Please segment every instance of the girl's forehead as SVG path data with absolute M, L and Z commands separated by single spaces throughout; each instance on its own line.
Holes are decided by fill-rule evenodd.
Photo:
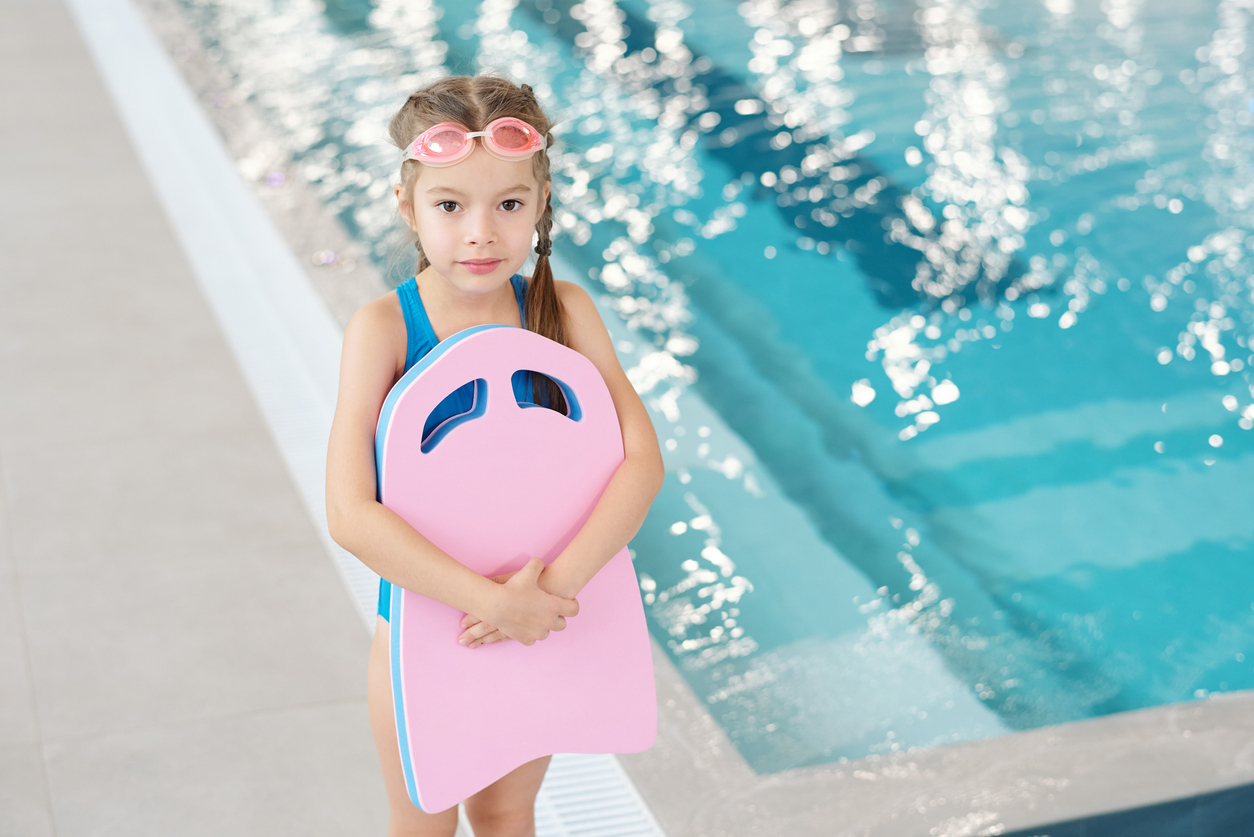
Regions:
M 415 181 L 415 189 L 420 193 L 434 189 L 452 189 L 469 194 L 496 194 L 505 189 L 521 186 L 535 190 L 538 184 L 532 160 L 511 161 L 501 160 L 477 147 L 467 158 L 453 165 L 441 167 L 421 166 Z

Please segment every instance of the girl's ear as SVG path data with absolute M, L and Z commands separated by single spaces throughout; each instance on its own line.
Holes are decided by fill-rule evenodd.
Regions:
M 412 204 L 403 193 L 403 184 L 396 184 L 394 187 L 394 193 L 397 200 L 399 213 L 406 224 L 412 231 L 417 232 L 416 224 L 414 217 Z
M 537 224 L 546 210 L 551 192 L 551 183 L 547 180 L 543 185 L 541 198 L 537 203 L 535 221 Z

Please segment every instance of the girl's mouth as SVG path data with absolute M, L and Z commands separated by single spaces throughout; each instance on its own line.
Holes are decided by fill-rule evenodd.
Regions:
M 503 260 L 499 259 L 474 259 L 458 262 L 469 271 L 476 274 L 485 274 L 493 271 Z

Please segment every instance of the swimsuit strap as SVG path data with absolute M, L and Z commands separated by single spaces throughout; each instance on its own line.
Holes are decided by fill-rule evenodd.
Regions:
M 396 288 L 407 330 L 407 349 L 405 367 L 406 372 L 439 342 L 427 315 L 418 290 L 415 277 L 412 277 Z
M 526 326 L 525 309 L 525 300 L 527 285 L 521 274 L 514 274 L 510 280 L 513 286 L 520 313 L 520 321 L 525 329 Z
M 396 288 L 407 330 L 407 350 L 405 366 L 406 372 L 433 348 L 439 341 L 430 322 L 416 284 L 416 277 L 412 277 Z M 519 309 L 520 320 L 525 328 L 525 303 L 527 283 L 520 274 L 515 274 L 510 279 Z

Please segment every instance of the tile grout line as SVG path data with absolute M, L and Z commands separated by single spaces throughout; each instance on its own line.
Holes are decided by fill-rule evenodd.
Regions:
M 375 622 L 373 589 L 378 577 L 330 539 L 325 520 L 325 444 L 336 399 L 341 332 L 273 223 L 240 178 L 229 152 L 164 50 L 129 0 L 66 0 L 151 183 L 169 219 L 320 537 L 369 631 Z M 599 773 L 588 780 L 601 789 L 613 788 L 619 804 L 634 810 L 634 830 L 613 832 L 634 837 L 662 837 L 662 830 L 614 755 L 556 755 L 549 775 L 561 782 L 578 783 L 581 774 Z M 537 813 L 549 813 L 539 837 L 593 837 L 606 832 L 594 823 L 564 823 L 563 800 L 547 793 L 548 778 L 537 799 Z M 201 162 L 196 168 L 184 165 L 189 156 Z
M 138 726 L 120 727 L 59 735 L 47 739 L 50 743 L 79 742 L 149 731 L 163 731 L 182 730 L 204 725 L 259 718 L 296 711 L 303 711 L 362 703 L 365 698 L 335 698 L 325 700 L 291 703 L 241 711 L 231 711 L 191 716 Z
M 0 441 L 0 519 L 4 525 L 0 528 L 3 532 L 4 543 L 0 545 L 0 549 L 6 550 L 13 564 L 11 575 L 16 614 L 23 661 L 27 677 L 27 696 L 29 701 L 36 748 L 39 755 L 40 775 L 45 809 L 54 837 L 58 833 L 55 809 L 52 804 L 52 794 L 47 763 L 47 755 L 37 699 L 33 666 L 27 634 L 27 626 L 20 574 L 17 564 L 16 546 L 9 521 L 12 520 L 10 498 L 12 494 L 10 490 L 3 443 Z

